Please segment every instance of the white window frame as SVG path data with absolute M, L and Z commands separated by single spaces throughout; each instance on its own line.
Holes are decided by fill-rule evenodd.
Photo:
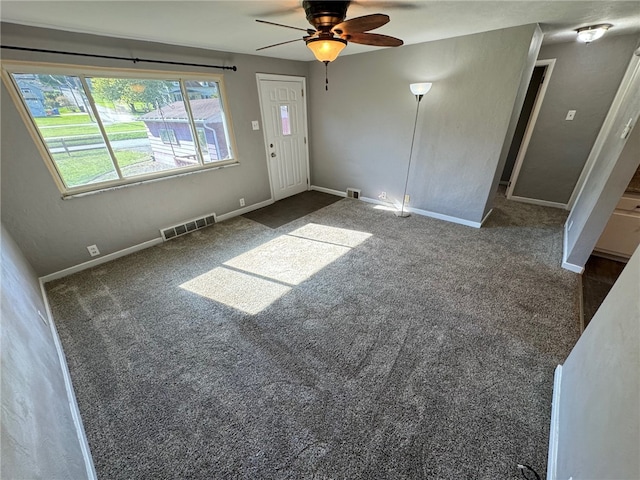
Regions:
M 194 73 L 173 71 L 96 67 L 77 65 L 68 65 L 40 62 L 10 61 L 0 61 L 2 79 L 24 122 L 57 186 L 64 198 L 129 185 L 133 185 L 164 178 L 169 178 L 202 171 L 207 171 L 239 164 L 229 105 L 227 100 L 223 74 L 213 73 Z M 218 93 L 222 109 L 221 114 L 226 128 L 227 144 L 232 156 L 225 160 L 207 163 L 203 161 L 197 165 L 179 168 L 119 179 L 73 187 L 67 187 L 26 104 L 20 89 L 11 74 L 32 74 L 47 74 L 86 77 L 106 76 L 116 78 L 127 78 L 187 81 L 191 80 L 202 81 L 214 81 L 218 83 Z M 96 108 L 91 96 L 87 94 L 94 116 Z M 194 142 L 198 158 L 203 158 L 198 148 L 199 140 Z M 190 106 L 187 102 L 186 107 L 191 116 Z

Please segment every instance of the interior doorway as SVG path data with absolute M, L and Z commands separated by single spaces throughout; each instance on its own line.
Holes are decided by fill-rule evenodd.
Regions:
M 535 125 L 547 88 L 556 59 L 537 61 L 532 75 L 518 122 L 505 164 L 500 183 L 507 185 L 506 192 L 507 198 L 511 198 Z
M 267 161 L 272 197 L 276 201 L 309 190 L 309 174 L 307 136 L 307 120 L 305 98 L 305 79 L 301 77 L 296 77 L 262 74 L 257 74 L 259 96 L 267 157 Z

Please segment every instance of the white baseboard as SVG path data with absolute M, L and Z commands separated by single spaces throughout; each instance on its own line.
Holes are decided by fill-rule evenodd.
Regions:
M 549 446 L 546 480 L 556 480 L 557 476 L 557 460 L 559 436 L 559 415 L 561 392 L 562 365 L 558 365 L 555 370 L 554 377 L 554 382 L 552 398 L 552 405 L 550 425 Z
M 256 203 L 228 213 L 216 216 L 217 222 L 223 221 L 238 216 L 245 214 L 250 212 L 270 205 L 274 203 L 274 199 L 269 199 L 262 202 Z
M 411 213 L 447 221 L 476 228 L 480 228 L 482 224 L 488 217 L 492 211 L 488 212 L 482 222 L 475 222 L 455 217 L 406 206 L 405 205 L 405 210 Z M 393 208 L 395 203 L 386 201 L 368 197 L 360 197 L 360 200 L 368 203 L 385 206 Z M 346 192 L 342 192 L 340 191 L 312 185 L 309 189 L 344 197 L 346 197 Z M 400 204 L 396 204 L 395 206 L 398 210 L 400 208 Z
M 584 267 L 580 267 L 576 265 L 563 261 L 562 264 L 562 268 L 578 274 L 582 274 L 584 271 Z
M 393 204 L 391 202 L 373 198 L 367 197 L 360 197 L 360 199 L 364 202 L 373 204 L 386 206 L 391 207 L 393 207 Z
M 116 259 L 163 243 L 163 239 L 159 237 L 112 253 L 111 253 L 65 269 L 40 277 L 41 283 L 47 283 L 73 274 L 102 264 Z M 273 204 L 274 200 L 270 199 L 265 201 L 242 208 L 216 217 L 217 222 L 223 221 L 266 206 Z
M 84 461 L 88 480 L 97 480 L 97 476 L 85 430 L 83 424 L 73 387 L 70 374 L 59 336 L 53 318 L 42 278 L 40 278 L 39 283 L 42 297 L 50 329 L 55 346 L 62 373 L 70 411 L 75 427 L 77 436 Z
M 480 224 L 481 227 L 489 217 L 493 211 L 493 209 L 490 209 L 481 221 Z
M 563 234 L 563 255 L 561 267 L 565 269 L 573 272 L 578 274 L 582 274 L 584 270 L 584 266 L 581 267 L 567 262 L 568 245 L 567 243 L 568 239 L 568 235 L 567 226 L 565 222 Z
M 405 210 L 420 215 L 438 219 L 454 223 L 472 227 L 476 228 L 480 228 L 483 222 L 476 222 L 451 216 L 438 213 L 415 208 L 405 206 Z
M 346 191 L 344 192 L 319 186 L 311 185 L 309 190 L 313 190 L 325 193 L 343 197 L 346 197 Z
M 46 283 L 96 266 L 147 248 L 163 243 L 163 239 L 159 237 L 112 253 L 111 253 L 65 269 L 39 278 L 42 283 Z
M 525 203 L 532 204 L 542 206 L 562 209 L 567 210 L 569 205 L 556 202 L 547 201 L 543 200 L 529 198 L 512 195 L 507 199 Z

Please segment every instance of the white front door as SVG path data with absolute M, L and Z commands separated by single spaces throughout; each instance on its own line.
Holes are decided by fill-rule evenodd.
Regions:
M 308 152 L 306 142 L 307 132 L 306 112 L 304 96 L 305 83 L 303 78 L 291 77 L 285 77 L 281 79 L 273 75 L 258 75 L 261 110 L 265 136 L 268 166 L 273 197 L 275 201 L 308 190 Z

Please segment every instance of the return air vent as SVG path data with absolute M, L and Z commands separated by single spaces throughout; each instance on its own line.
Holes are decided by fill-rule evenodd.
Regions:
M 212 214 L 190 220 L 180 224 L 165 228 L 160 230 L 163 240 L 165 241 L 208 226 L 212 225 L 216 223 L 216 217 L 215 213 L 210 213 Z
M 347 188 L 346 193 L 347 198 L 351 198 L 358 199 L 360 198 L 361 190 L 359 189 L 351 188 Z

